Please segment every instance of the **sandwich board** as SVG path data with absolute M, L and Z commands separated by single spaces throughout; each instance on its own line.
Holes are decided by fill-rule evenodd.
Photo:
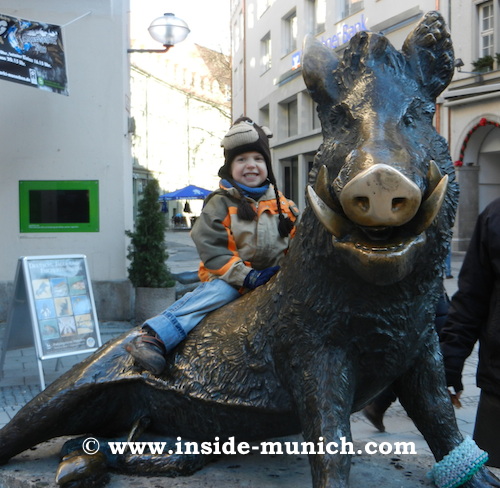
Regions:
M 57 255 L 55 256 L 41 256 L 21 257 L 18 261 L 14 286 L 14 293 L 8 316 L 7 326 L 0 356 L 0 377 L 2 377 L 5 357 L 8 350 L 35 346 L 41 389 L 45 389 L 45 382 L 42 361 L 46 359 L 59 358 L 72 355 L 92 352 L 102 345 L 86 258 L 82 255 Z

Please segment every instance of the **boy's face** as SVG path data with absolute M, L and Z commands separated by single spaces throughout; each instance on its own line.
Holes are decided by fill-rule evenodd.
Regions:
M 232 177 L 236 182 L 253 188 L 261 186 L 266 180 L 268 176 L 267 166 L 263 155 L 255 151 L 243 153 L 234 158 L 231 165 L 231 173 Z

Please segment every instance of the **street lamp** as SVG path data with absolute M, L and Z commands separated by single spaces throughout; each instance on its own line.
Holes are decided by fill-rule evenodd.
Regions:
M 474 71 L 476 72 L 463 71 L 462 68 L 464 65 L 463 60 L 460 58 L 456 58 L 454 61 L 454 66 L 457 70 L 457 71 L 461 73 L 470 74 L 478 76 L 478 80 L 481 85 L 483 82 L 483 73 Z
M 163 44 L 164 48 L 162 49 L 128 49 L 127 53 L 132 53 L 136 52 L 141 53 L 163 53 L 167 51 L 176 44 L 183 41 L 190 32 L 186 22 L 171 13 L 165 13 L 163 16 L 153 20 L 148 30 L 153 39 Z

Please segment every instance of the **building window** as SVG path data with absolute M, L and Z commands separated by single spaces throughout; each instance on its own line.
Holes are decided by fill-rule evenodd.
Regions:
M 325 31 L 326 19 L 326 0 L 308 0 L 307 5 L 307 32 L 314 35 Z
M 243 39 L 244 32 L 243 23 L 243 14 L 244 13 L 240 12 L 236 21 L 234 22 L 232 36 L 233 34 L 233 55 L 238 52 L 241 46 Z
M 269 105 L 265 105 L 267 106 L 261 108 L 259 111 L 259 124 L 262 126 L 270 127 L 270 122 Z
M 317 110 L 317 106 L 315 102 L 311 99 L 312 117 L 312 129 L 314 130 L 322 127 L 321 126 L 321 125 Z
M 479 43 L 479 56 L 482 57 L 489 55 L 493 55 L 494 49 L 494 22 L 493 1 L 489 1 L 479 6 L 479 32 L 480 36 Z
M 262 74 L 271 68 L 271 36 L 269 32 L 261 41 L 261 60 Z
M 298 181 L 298 157 L 291 157 L 293 158 L 286 159 L 282 161 L 283 177 L 283 192 L 286 197 L 296 202 L 299 200 Z
M 242 59 L 234 70 L 233 77 L 233 85 L 235 93 L 238 93 L 242 91 L 244 87 L 243 72 L 244 74 L 243 61 Z M 230 93 L 229 96 L 230 98 Z
M 284 54 L 287 54 L 296 50 L 297 48 L 297 16 L 295 10 L 289 15 L 283 19 L 284 33 L 284 40 L 283 44 L 284 50 Z
M 341 13 L 341 18 L 345 18 L 358 12 L 364 8 L 363 1 L 364 0 L 344 0 L 341 2 L 339 2 L 343 9 Z
M 298 133 L 298 106 L 297 99 L 295 99 L 290 101 L 286 104 L 287 118 L 288 137 L 296 136 Z
M 297 96 L 278 103 L 278 119 L 277 123 L 278 137 L 280 139 L 284 139 L 298 135 L 299 130 L 298 107 Z

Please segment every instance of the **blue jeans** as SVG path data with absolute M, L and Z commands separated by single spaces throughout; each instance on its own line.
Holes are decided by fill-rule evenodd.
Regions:
M 189 332 L 210 312 L 215 310 L 223 306 L 241 296 L 237 289 L 220 279 L 201 283 L 196 289 L 191 292 L 187 293 L 159 315 L 151 318 L 146 321 L 143 326 L 147 325 L 154 330 L 165 345 L 167 352 L 171 350 L 178 344 L 184 340 Z
M 445 277 L 449 277 L 452 275 L 451 266 L 451 262 L 452 254 L 451 250 L 450 250 L 447 255 L 445 262 Z

